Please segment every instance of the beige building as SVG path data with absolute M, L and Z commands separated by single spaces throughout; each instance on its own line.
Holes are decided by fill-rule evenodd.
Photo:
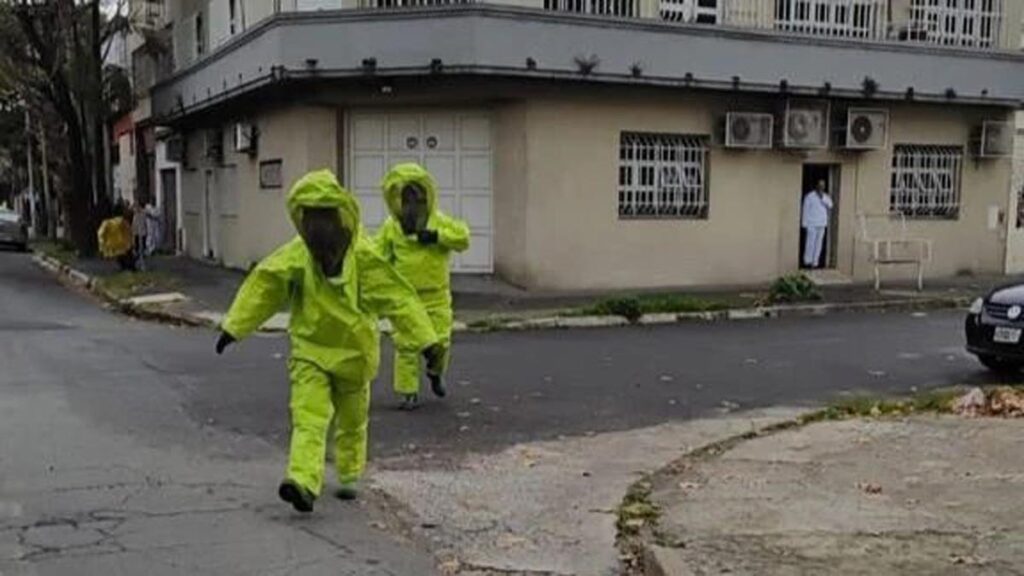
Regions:
M 926 239 L 933 249 L 927 276 L 1003 272 L 1016 261 L 1016 195 L 1011 193 L 1014 114 L 1024 96 L 1024 59 L 1010 48 L 1020 44 L 1021 3 L 991 0 L 937 4 L 923 0 L 606 0 L 418 7 L 411 2 L 358 4 L 325 0 L 269 3 L 256 0 L 170 1 L 176 72 L 155 86 L 153 119 L 176 132 L 181 163 L 179 236 L 184 252 L 244 269 L 294 234 L 283 208 L 288 185 L 309 169 L 330 167 L 361 199 L 364 223 L 372 230 L 385 216 L 377 184 L 389 165 L 414 160 L 428 166 L 440 183 L 442 209 L 471 223 L 473 248 L 454 262 L 457 272 L 492 274 L 529 289 L 570 290 L 763 283 L 800 269 L 802 197 L 820 179 L 826 179 L 835 203 L 822 264 L 840 278 L 864 281 L 873 276 L 871 238 Z M 886 268 L 885 277 L 910 277 L 912 265 Z

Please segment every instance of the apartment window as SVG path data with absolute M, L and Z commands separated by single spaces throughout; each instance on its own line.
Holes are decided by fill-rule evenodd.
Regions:
M 880 38 L 884 37 L 886 24 L 887 10 L 885 0 L 776 0 L 776 28 L 789 32 L 819 36 L 866 39 Z
M 911 7 L 911 24 L 913 31 L 912 39 L 934 44 L 953 46 L 989 48 L 998 44 L 1002 18 L 1002 0 L 913 0 Z
M 707 218 L 709 205 L 707 175 L 708 138 L 704 136 L 672 134 L 638 133 L 622 133 L 620 137 L 618 204 L 619 216 L 624 219 L 639 218 L 664 218 L 697 219 Z
M 660 17 L 664 20 L 675 22 L 710 24 L 716 24 L 720 22 L 719 7 L 719 0 L 661 0 L 659 4 Z
M 553 11 L 622 17 L 638 17 L 639 0 L 544 0 L 544 9 Z
M 961 171 L 963 159 L 963 148 L 958 146 L 898 145 L 894 147 L 891 178 L 890 210 L 895 213 L 902 213 L 908 217 L 957 219 L 960 205 Z
M 205 35 L 205 30 L 202 12 L 195 14 L 194 21 L 194 31 L 195 35 L 194 39 L 194 43 L 196 58 L 204 54 L 206 50 Z
M 240 27 L 237 20 L 237 0 L 228 0 L 229 18 L 229 34 L 232 36 L 240 31 Z

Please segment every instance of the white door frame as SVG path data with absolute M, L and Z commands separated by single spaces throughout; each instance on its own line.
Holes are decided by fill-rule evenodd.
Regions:
M 212 188 L 214 177 L 214 171 L 211 167 L 204 169 L 203 202 L 203 216 L 202 223 L 203 233 L 202 258 L 217 259 L 217 249 L 214 237 L 216 233 L 216 219 L 213 213 L 213 192 Z

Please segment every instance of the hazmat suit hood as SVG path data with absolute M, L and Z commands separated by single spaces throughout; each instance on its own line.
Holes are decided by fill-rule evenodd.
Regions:
M 303 208 L 337 208 L 342 225 L 353 234 L 353 239 L 358 236 L 360 228 L 360 213 L 358 204 L 352 194 L 342 187 L 333 173 L 329 170 L 325 169 L 311 172 L 296 181 L 289 192 L 286 203 L 288 214 L 297 232 L 301 234 Z
M 408 184 L 416 184 L 426 192 L 428 214 L 433 215 L 436 209 L 438 191 L 436 182 L 430 173 L 417 163 L 404 163 L 396 165 L 386 174 L 381 183 L 384 196 L 390 215 L 397 221 L 401 220 L 402 206 L 402 191 Z

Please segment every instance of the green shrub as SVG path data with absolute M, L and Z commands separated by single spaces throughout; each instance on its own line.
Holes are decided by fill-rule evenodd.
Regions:
M 771 285 L 768 298 L 771 303 L 784 303 L 801 302 L 821 300 L 822 295 L 818 287 L 805 274 L 795 274 L 782 277 L 778 279 Z

